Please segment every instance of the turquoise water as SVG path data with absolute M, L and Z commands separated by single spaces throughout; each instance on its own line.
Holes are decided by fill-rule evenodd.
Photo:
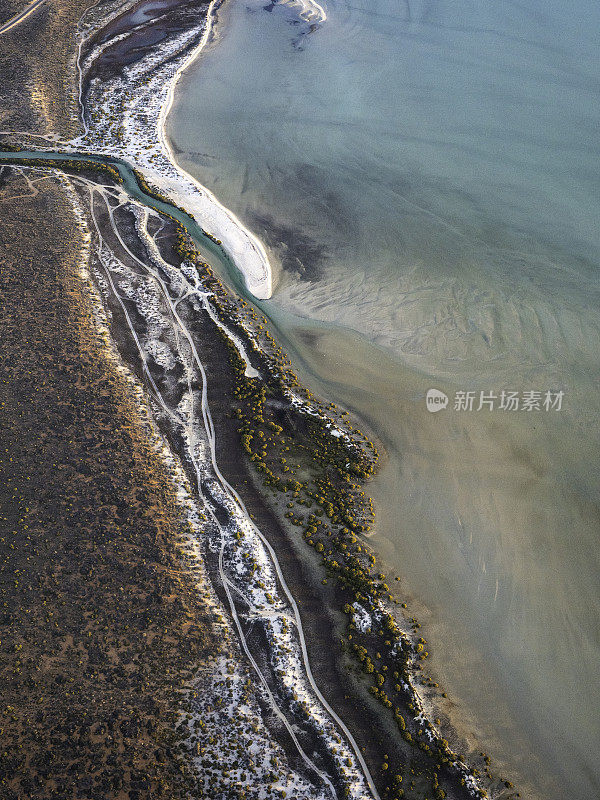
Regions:
M 4 151 L 0 148 L 0 164 L 8 165 L 13 162 L 39 159 L 58 163 L 68 161 L 88 162 L 112 166 L 119 172 L 123 187 L 131 197 L 149 207 L 165 213 L 179 221 L 193 238 L 199 252 L 221 275 L 227 275 L 234 288 L 240 293 L 244 293 L 245 287 L 230 258 L 219 244 L 187 213 L 176 206 L 147 194 L 140 186 L 134 172 L 134 166 L 122 159 L 108 155 L 70 152 L 32 150 Z
M 381 438 L 389 457 L 373 488 L 379 523 L 372 543 L 404 579 L 400 585 L 434 645 L 434 668 L 450 695 L 445 708 L 473 748 L 484 746 L 531 797 L 587 799 L 599 795 L 600 620 L 599 571 L 600 357 L 599 182 L 600 6 L 593 2 L 384 0 L 329 0 L 327 21 L 311 32 L 292 5 L 230 0 L 220 11 L 216 38 L 182 78 L 168 128 L 180 162 L 265 241 L 278 270 L 274 298 L 263 305 L 303 375 L 316 389 L 355 410 Z M 452 395 L 458 390 L 564 390 L 563 409 L 555 412 L 426 412 L 424 394 L 432 385 Z

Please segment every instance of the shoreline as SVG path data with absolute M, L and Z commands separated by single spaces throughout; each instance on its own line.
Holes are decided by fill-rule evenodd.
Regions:
M 162 105 L 157 124 L 157 132 L 159 141 L 163 147 L 171 164 L 185 179 L 190 181 L 219 209 L 228 216 L 248 240 L 252 249 L 260 261 L 264 271 L 264 277 L 256 277 L 251 271 L 249 275 L 244 271 L 243 265 L 234 258 L 235 263 L 244 280 L 249 291 L 258 299 L 269 299 L 272 294 L 272 271 L 266 251 L 261 241 L 250 230 L 246 228 L 236 215 L 219 201 L 214 194 L 188 173 L 177 163 L 170 141 L 166 133 L 167 119 L 175 99 L 175 90 L 180 79 L 186 70 L 195 62 L 210 39 L 215 23 L 215 15 L 224 0 L 211 0 L 207 10 L 206 19 L 201 39 L 186 61 L 178 68 L 170 82 L 166 99 Z M 223 241 L 223 235 L 217 228 L 213 233 Z
M 175 73 L 176 79 L 169 86 L 169 93 L 166 98 L 171 97 L 171 103 L 172 105 L 174 86 L 186 66 L 193 62 L 208 39 L 210 32 L 210 27 L 208 24 L 205 31 L 206 38 L 203 37 L 202 47 L 195 49 L 191 55 L 186 59 L 185 64 L 180 67 Z M 365 616 L 363 615 L 364 607 L 363 610 L 355 609 L 356 613 L 350 612 L 351 623 L 360 631 L 361 624 L 361 620 Z M 159 125 L 161 119 L 163 120 L 162 131 L 164 136 L 164 122 L 168 113 L 168 109 L 163 116 L 162 109 L 166 109 L 166 100 L 161 106 L 161 114 L 159 117 Z M 175 164 L 172 158 L 170 158 L 171 164 L 181 176 L 182 174 L 187 181 L 187 173 Z M 209 9 L 213 8 L 215 4 L 215 0 L 209 5 Z M 201 184 L 196 182 L 196 188 L 201 187 Z M 244 332 L 248 335 L 248 329 Z M 460 765 L 456 764 L 454 766 L 458 767 Z M 157 131 L 161 128 L 157 127 Z M 423 720 L 418 720 L 424 722 L 424 717 Z
M 223 0 L 211 0 L 206 9 L 192 11 L 198 18 L 192 26 L 184 26 L 175 38 L 148 48 L 141 58 L 124 68 L 125 85 L 144 76 L 154 85 L 146 87 L 146 102 L 139 109 L 132 98 L 130 109 L 122 105 L 123 112 L 131 114 L 126 121 L 114 114 L 114 93 L 106 86 L 98 86 L 98 95 L 92 99 L 91 106 L 103 105 L 103 123 L 96 119 L 88 126 L 85 110 L 81 114 L 85 130 L 83 135 L 69 141 L 68 146 L 80 152 L 92 149 L 100 152 L 108 146 L 112 154 L 127 158 L 146 173 L 146 177 L 177 205 L 184 205 L 190 215 L 203 221 L 203 226 L 220 244 L 243 280 L 249 292 L 260 300 L 270 297 L 272 292 L 272 270 L 267 253 L 259 239 L 205 187 L 178 165 L 165 132 L 165 124 L 174 99 L 175 86 L 185 71 L 199 56 L 211 37 L 215 14 Z M 130 34 L 125 33 L 96 46 L 81 59 L 81 52 L 77 62 L 81 85 L 79 94 L 82 102 L 84 94 L 88 103 L 96 88 L 94 77 L 89 76 L 107 49 Z M 122 79 L 113 77 L 112 82 L 116 94 Z M 144 2 L 127 9 L 124 16 L 129 15 Z M 145 28 L 143 23 L 135 29 Z M 180 10 L 172 9 L 175 15 Z

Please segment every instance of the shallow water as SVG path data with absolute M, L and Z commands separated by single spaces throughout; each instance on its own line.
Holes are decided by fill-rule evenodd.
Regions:
M 232 0 L 221 9 L 217 38 L 182 78 L 168 128 L 180 162 L 265 240 L 281 270 L 274 298 L 264 305 L 306 378 L 325 394 L 356 410 L 379 435 L 390 457 L 373 486 L 379 521 L 374 544 L 403 578 L 402 586 L 434 644 L 434 665 L 454 704 L 447 705 L 462 730 L 487 749 L 531 796 L 584 798 L 599 796 L 600 610 L 598 579 L 600 425 L 599 192 L 600 68 L 594 43 L 600 32 L 600 10 L 596 3 L 512 2 L 330 0 L 326 23 L 312 31 L 291 6 Z M 430 385 L 446 391 L 452 400 L 456 390 L 563 390 L 562 411 L 427 413 L 423 396 Z

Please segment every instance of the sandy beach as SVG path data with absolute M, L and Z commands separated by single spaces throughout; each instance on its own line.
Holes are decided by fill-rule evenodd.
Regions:
M 233 791 L 253 797 L 423 798 L 468 798 L 559 797 L 561 778 L 545 766 L 559 754 L 564 772 L 577 759 L 557 732 L 552 742 L 539 732 L 530 697 L 542 699 L 553 674 L 551 652 L 534 680 L 546 643 L 539 628 L 563 632 L 551 649 L 560 658 L 580 646 L 575 619 L 593 596 L 578 599 L 559 577 L 553 597 L 542 601 L 549 574 L 567 573 L 587 547 L 585 536 L 561 554 L 557 528 L 570 522 L 562 501 L 585 491 L 577 460 L 563 446 L 575 419 L 569 411 L 564 417 L 466 418 L 450 407 L 444 415 L 428 415 L 424 400 L 435 367 L 435 386 L 452 396 L 475 354 L 490 356 L 480 377 L 506 375 L 498 333 L 519 302 L 514 296 L 496 317 L 486 309 L 497 300 L 481 269 L 466 292 L 458 291 L 447 273 L 443 292 L 435 294 L 421 263 L 397 284 L 377 285 L 377 270 L 350 277 L 334 272 L 331 241 L 320 246 L 316 220 L 339 236 L 345 203 L 332 182 L 321 197 L 324 168 L 303 164 L 295 173 L 312 220 L 302 232 L 281 212 L 281 218 L 248 202 L 255 177 L 251 168 L 233 180 L 215 154 L 186 151 L 171 126 L 204 65 L 217 94 L 227 65 L 211 66 L 232 51 L 230 32 L 272 19 L 290 47 L 285 56 L 299 65 L 320 32 L 333 31 L 348 18 L 309 0 L 260 7 L 167 0 L 144 0 L 126 5 L 100 4 L 78 20 L 77 101 L 83 133 L 71 140 L 56 127 L 37 132 L 62 162 L 71 208 L 87 246 L 82 273 L 93 286 L 104 337 L 119 370 L 127 377 L 168 472 L 168 484 L 188 514 L 182 552 L 190 582 L 197 579 L 228 651 L 199 664 L 195 683 L 186 665 L 185 699 L 172 730 L 197 791 L 210 796 Z M 576 292 L 571 306 L 555 318 L 553 307 L 532 302 L 519 321 L 524 331 L 534 315 L 537 337 L 511 350 L 525 357 L 561 332 L 565 349 L 577 341 Z M 61 172 L 43 157 L 42 149 L 14 155 L 10 175 L 29 187 Z M 543 363 L 524 373 L 525 378 L 562 380 L 560 365 Z M 550 707 L 565 717 L 576 702 L 568 683 Z M 273 184 L 272 202 L 283 196 L 296 185 L 290 176 Z M 578 723 L 584 744 L 593 741 L 595 729 L 582 714 Z M 575 683 L 591 684 L 586 651 Z M 361 216 L 359 204 L 341 228 L 345 237 Z M 567 457 L 569 477 L 551 461 L 554 450 Z M 226 740 L 235 742 L 234 752 L 219 765 Z M 596 445 L 592 441 L 579 452 L 593 461 Z M 586 776 L 568 778 L 579 793 Z M 572 383 L 571 403 L 586 393 Z M 22 144 L 33 141 L 21 132 L 12 138 Z M 523 634 L 530 635 L 531 653 L 523 649 Z M 570 611 L 557 621 L 556 603 Z M 221 109 L 214 96 L 205 114 Z

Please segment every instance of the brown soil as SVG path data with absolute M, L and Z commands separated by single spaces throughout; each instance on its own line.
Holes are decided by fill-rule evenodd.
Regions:
M 134 800 L 144 797 L 183 797 L 192 784 L 176 755 L 177 744 L 171 731 L 179 698 L 174 688 L 191 675 L 195 665 L 216 650 L 209 612 L 202 606 L 180 554 L 181 513 L 151 439 L 123 378 L 103 353 L 80 275 L 77 254 L 83 240 L 56 180 L 38 182 L 38 196 L 6 203 L 7 198 L 30 193 L 22 178 L 4 176 L 0 190 L 3 225 L 0 229 L 0 336 L 3 346 L 0 358 L 0 679 L 3 688 L 0 712 L 0 798 L 69 798 Z

